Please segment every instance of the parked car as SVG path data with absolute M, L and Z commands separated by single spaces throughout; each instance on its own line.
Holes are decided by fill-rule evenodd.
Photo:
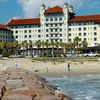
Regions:
M 80 55 L 79 54 L 75 54 L 71 53 L 73 54 L 66 54 L 65 57 L 76 58 L 76 57 L 80 57 Z
M 21 55 L 10 55 L 9 58 L 21 58 L 23 56 Z
M 2 56 L 4 55 L 0 55 L 0 58 L 4 57 Z
M 96 57 L 100 56 L 100 54 L 92 52 L 88 53 L 84 53 L 83 56 L 86 57 Z

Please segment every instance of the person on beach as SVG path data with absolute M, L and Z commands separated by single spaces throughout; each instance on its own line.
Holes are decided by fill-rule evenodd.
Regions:
M 16 61 L 15 66 L 17 69 L 18 67 L 18 65 Z
M 48 71 L 48 66 L 47 68 L 47 73 Z
M 68 68 L 68 71 L 70 71 L 70 63 L 68 63 L 68 67 L 67 65 Z

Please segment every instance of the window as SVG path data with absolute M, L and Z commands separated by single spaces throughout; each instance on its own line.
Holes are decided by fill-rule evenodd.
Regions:
M 71 39 L 70 39 L 67 41 L 71 42 Z
M 62 37 L 62 34 L 60 34 L 60 37 Z
M 31 30 L 29 30 L 29 33 L 31 33 Z
M 86 28 L 86 27 L 84 27 L 83 29 L 85 32 Z
M 58 26 L 56 23 L 55 26 Z
M 29 43 L 32 43 L 32 40 L 29 40 Z M 32 47 L 32 44 L 31 45 Z
M 17 34 L 16 37 L 15 35 L 16 39 L 18 38 Z
M 16 30 L 15 33 L 18 33 L 18 30 Z
M 79 31 L 81 31 L 81 28 L 79 28 Z
M 63 29 L 60 29 L 60 33 L 62 30 Z
M 62 18 L 59 18 L 59 21 L 62 21 Z
M 71 36 L 71 33 L 69 33 L 68 36 Z
M 12 40 L 14 37 L 15 36 L 11 36 Z
M 97 41 L 97 38 L 94 38 L 94 41 Z
M 60 26 L 62 26 L 61 22 L 59 25 Z
M 51 34 L 51 37 L 53 37 L 53 34 Z
M 98 29 L 96 28 L 98 27 L 94 27 L 94 30 Z
M 18 26 L 15 26 L 15 28 L 18 28 Z
M 47 35 L 46 33 L 46 37 L 49 37 L 48 33 Z
M 86 41 L 86 38 L 84 38 L 84 41 Z
M 27 35 L 26 35 L 23 37 L 27 38 Z
M 27 43 L 27 40 L 26 40 L 23 42 Z
M 30 25 L 27 27 L 31 28 L 33 26 Z
M 27 33 L 27 30 L 24 30 L 24 33 Z
M 40 33 L 40 30 L 37 31 Z
M 38 38 L 42 37 L 40 36 L 42 35 L 38 35 Z
M 62 39 L 60 39 L 60 42 L 62 42 Z
M 47 17 L 46 20 L 47 21 L 49 21 Z
M 47 38 L 46 42 L 50 41 L 48 40 Z
M 46 32 L 48 32 L 48 29 L 46 29 Z
M 79 36 L 81 36 L 81 33 L 79 33 Z
M 86 33 L 84 33 L 84 36 L 86 36 Z
M 71 28 L 70 28 L 67 30 L 71 31 Z
M 55 22 L 56 21 L 59 19 L 55 18 Z
M 53 21 L 53 18 L 51 18 L 50 21 Z
M 98 33 L 94 32 L 94 36 L 98 35 L 96 34 Z
M 48 24 L 46 24 L 46 27 L 48 27 Z
M 51 32 L 53 32 L 53 29 L 51 29 Z
M 57 40 L 59 39 L 55 39 L 55 42 L 59 41 Z
M 59 29 L 55 29 L 55 32 L 59 31 L 57 30 Z
M 31 38 L 31 35 L 29 35 L 29 38 Z
M 53 25 L 54 24 L 51 24 L 51 28 Z
M 58 34 L 55 34 L 55 37 L 58 37 Z

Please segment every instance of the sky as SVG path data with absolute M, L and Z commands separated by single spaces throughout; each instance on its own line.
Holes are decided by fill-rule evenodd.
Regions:
M 74 11 L 76 14 L 76 16 L 81 15 L 97 14 L 100 14 L 100 0 L 0 0 L 0 24 L 6 24 L 12 19 L 21 18 L 19 19 L 26 18 L 38 18 L 39 16 L 39 12 L 40 8 L 43 3 L 46 5 L 46 8 L 50 7 L 57 6 L 57 5 L 63 7 L 64 3 L 66 2 L 69 4 L 67 5 L 72 5 L 74 7 Z

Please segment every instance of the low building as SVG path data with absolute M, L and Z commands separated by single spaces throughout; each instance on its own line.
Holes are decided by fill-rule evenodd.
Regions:
M 0 41 L 2 42 L 15 41 L 14 39 L 13 32 L 13 31 L 7 28 L 7 26 L 0 24 Z

